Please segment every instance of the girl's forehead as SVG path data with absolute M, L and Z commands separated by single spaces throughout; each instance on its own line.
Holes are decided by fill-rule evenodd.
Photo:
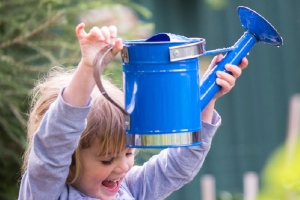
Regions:
M 90 153 L 91 154 L 97 157 L 103 156 L 112 157 L 119 155 L 121 152 L 128 151 L 133 151 L 133 149 L 132 148 L 124 147 L 124 148 L 117 151 L 116 149 L 113 149 L 113 147 L 109 148 L 104 148 L 100 145 L 95 142 L 94 141 L 90 148 L 88 148 Z

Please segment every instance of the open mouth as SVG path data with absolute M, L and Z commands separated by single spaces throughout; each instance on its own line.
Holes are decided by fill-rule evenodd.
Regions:
M 120 179 L 115 179 L 117 180 L 106 180 L 102 181 L 102 185 L 108 189 L 110 189 L 110 190 L 118 188 L 119 186 Z

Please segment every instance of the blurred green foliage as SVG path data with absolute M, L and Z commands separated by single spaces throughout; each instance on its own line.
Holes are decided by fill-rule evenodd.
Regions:
M 33 87 L 36 80 L 44 76 L 52 66 L 74 67 L 79 61 L 80 55 L 80 51 L 75 33 L 75 28 L 79 21 L 79 14 L 92 10 L 103 8 L 110 8 L 117 5 L 126 5 L 145 17 L 151 17 L 151 13 L 145 8 L 128 0 L 104 0 L 100 1 L 92 0 L 87 1 L 73 0 L 13 0 L 9 1 L 0 1 L 0 86 L 1 90 L 0 97 L 0 192 L 0 199 L 4 200 L 9 199 L 16 199 L 18 194 L 18 187 L 20 176 L 21 157 L 23 153 L 26 143 L 26 125 L 29 102 L 28 93 Z M 120 60 L 116 59 L 116 63 L 105 72 L 115 81 L 121 85 L 121 73 Z M 133 29 L 130 34 L 121 36 L 131 40 Z M 97 24 L 99 26 L 108 24 Z
M 211 9 L 216 10 L 220 10 L 224 9 L 227 5 L 228 4 L 228 0 L 205 0 L 205 2 Z
M 262 176 L 262 186 L 260 194 L 258 200 L 296 200 L 300 199 L 300 143 L 300 139 L 294 143 L 296 144 L 291 151 L 291 145 L 285 144 L 278 148 L 269 159 L 263 171 Z

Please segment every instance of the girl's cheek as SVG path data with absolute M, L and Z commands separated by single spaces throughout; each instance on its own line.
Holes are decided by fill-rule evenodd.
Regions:
M 134 163 L 134 155 L 133 158 L 131 160 L 130 169 L 133 167 Z

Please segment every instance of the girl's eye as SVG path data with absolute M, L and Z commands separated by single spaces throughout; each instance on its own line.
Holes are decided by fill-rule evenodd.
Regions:
M 131 150 L 127 152 L 126 155 L 126 156 L 130 156 L 133 155 L 133 151 Z
M 107 161 L 102 161 L 100 162 L 104 165 L 108 165 L 112 164 L 113 160 L 112 158 L 111 160 Z

